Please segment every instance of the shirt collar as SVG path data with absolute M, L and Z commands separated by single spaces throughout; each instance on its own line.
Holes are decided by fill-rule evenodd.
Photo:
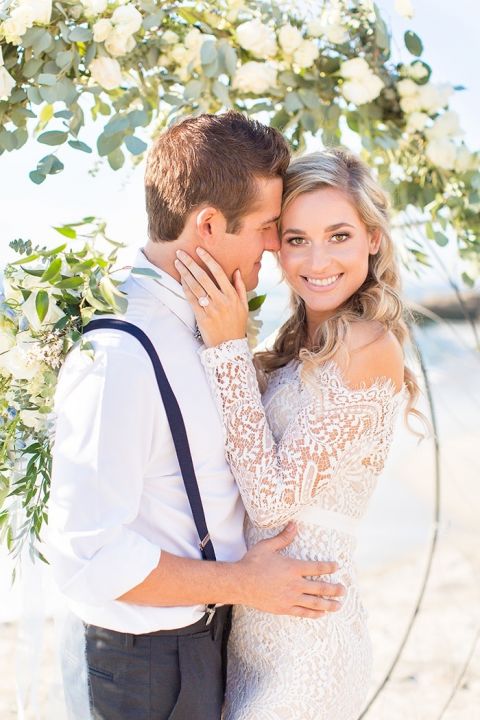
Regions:
M 186 297 L 181 284 L 165 271 L 151 263 L 146 257 L 142 249 L 139 249 L 135 258 L 133 267 L 136 268 L 153 270 L 156 274 L 156 277 L 133 274 L 131 276 L 134 281 L 156 297 L 164 304 L 183 322 L 194 332 L 196 331 L 196 322 L 194 313 Z

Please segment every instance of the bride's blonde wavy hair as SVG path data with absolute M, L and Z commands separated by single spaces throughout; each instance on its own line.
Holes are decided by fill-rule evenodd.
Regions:
M 304 367 L 331 359 L 344 348 L 351 324 L 360 320 L 378 321 L 386 331 L 390 330 L 403 347 L 409 335 L 404 304 L 399 293 L 400 283 L 389 221 L 389 199 L 372 175 L 367 165 L 351 152 L 341 148 L 333 148 L 294 159 L 291 163 L 285 179 L 282 211 L 300 195 L 324 188 L 334 188 L 343 192 L 350 200 L 370 233 L 379 231 L 381 239 L 378 253 L 369 257 L 367 277 L 361 286 L 330 318 L 320 324 L 311 340 L 308 336 L 305 303 L 297 293 L 291 290 L 292 315 L 280 329 L 272 349 L 258 353 L 254 360 L 261 373 L 267 374 L 295 359 L 304 362 Z M 405 366 L 404 381 L 409 395 L 406 412 L 424 420 L 423 415 L 413 407 L 419 394 L 419 386 L 412 371 Z

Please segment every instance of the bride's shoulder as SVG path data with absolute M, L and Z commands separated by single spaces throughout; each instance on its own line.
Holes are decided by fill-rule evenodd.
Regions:
M 399 341 L 392 331 L 387 329 L 378 322 L 374 321 L 359 321 L 351 324 L 346 345 L 343 361 L 341 362 L 342 370 L 346 383 L 353 388 L 368 387 L 381 379 L 390 380 L 396 391 L 400 391 L 403 385 L 404 377 L 404 356 L 402 347 Z

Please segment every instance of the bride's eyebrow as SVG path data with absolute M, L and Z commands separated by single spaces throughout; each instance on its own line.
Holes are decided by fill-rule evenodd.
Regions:
M 297 228 L 287 228 L 289 229 L 285 229 L 282 233 L 282 236 L 290 233 L 303 234 L 305 234 L 305 231 Z

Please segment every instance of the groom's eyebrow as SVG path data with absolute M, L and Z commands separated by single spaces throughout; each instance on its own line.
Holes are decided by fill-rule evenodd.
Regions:
M 275 223 L 279 220 L 280 216 L 281 215 L 277 215 L 276 217 L 269 219 L 263 222 L 262 225 L 268 225 L 274 223 Z

